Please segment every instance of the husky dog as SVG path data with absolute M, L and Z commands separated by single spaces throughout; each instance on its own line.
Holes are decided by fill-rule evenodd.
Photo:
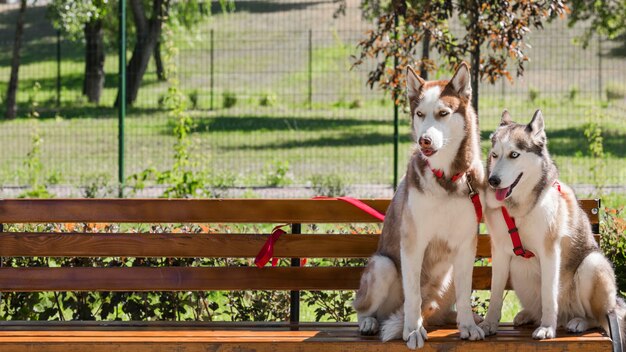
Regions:
M 471 308 L 471 290 L 473 265 L 476 249 L 477 211 L 469 197 L 484 184 L 484 172 L 480 156 L 478 120 L 470 104 L 471 92 L 469 67 L 463 62 L 450 81 L 425 81 L 409 67 L 407 73 L 407 93 L 410 106 L 412 134 L 417 145 L 409 161 L 407 172 L 399 185 L 386 214 L 377 252 L 372 256 L 362 278 L 353 306 L 357 312 L 360 332 L 365 335 L 377 334 L 382 323 L 381 339 L 385 341 L 402 337 L 410 349 L 421 348 L 428 337 L 424 325 L 437 325 L 457 321 L 463 339 L 477 340 L 484 338 L 484 332 L 476 325 Z M 451 309 L 455 301 L 458 314 Z
M 623 328 L 626 306 L 616 295 L 616 285 L 612 265 L 601 253 L 593 237 L 589 220 L 579 205 L 571 188 L 557 181 L 558 171 L 547 150 L 543 115 L 538 109 L 528 125 L 514 123 L 505 109 L 500 125 L 491 137 L 492 147 L 487 163 L 490 187 L 486 193 L 486 222 L 491 234 L 492 260 L 492 286 L 490 304 L 486 318 L 480 325 L 487 335 L 495 334 L 501 317 L 503 291 L 509 277 L 523 308 L 514 319 L 514 325 L 539 324 L 532 336 L 536 339 L 554 338 L 556 326 L 565 326 L 569 332 L 579 333 L 593 327 L 602 327 L 608 332 L 607 313 L 615 311 Z M 525 258 L 516 256 L 509 233 L 518 233 L 522 245 L 516 249 L 518 255 L 525 253 L 524 247 L 535 257 Z M 505 210 L 513 220 L 513 230 L 505 223 L 504 216 Z

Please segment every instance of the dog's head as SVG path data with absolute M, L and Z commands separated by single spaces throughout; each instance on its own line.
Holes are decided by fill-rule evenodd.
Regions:
M 489 184 L 495 192 L 495 196 L 498 201 L 503 201 L 513 195 L 515 190 L 535 186 L 540 178 L 545 177 L 546 171 L 546 165 L 545 161 L 549 158 L 546 147 L 547 140 L 544 128 L 544 119 L 541 111 L 537 109 L 529 124 L 518 124 L 512 121 L 509 113 L 505 110 L 502 115 L 500 126 L 496 130 L 491 136 L 492 147 L 487 161 L 488 179 Z
M 474 118 L 475 114 L 468 114 L 466 110 L 471 109 L 470 101 L 471 97 L 471 82 L 468 64 L 462 63 L 457 69 L 451 81 L 426 81 L 417 75 L 410 66 L 407 70 L 407 94 L 410 106 L 412 133 L 423 155 L 429 158 L 435 158 L 447 150 L 457 147 L 471 124 L 465 119 Z

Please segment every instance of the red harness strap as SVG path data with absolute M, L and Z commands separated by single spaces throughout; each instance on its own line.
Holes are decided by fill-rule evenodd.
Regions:
M 278 258 L 273 258 L 274 245 L 281 235 L 286 234 L 286 233 L 282 228 L 289 225 L 287 224 L 283 224 L 275 227 L 256 257 L 254 261 L 255 265 L 260 268 L 265 266 L 272 259 L 272 266 L 276 266 L 278 263 Z M 316 200 L 341 200 L 354 206 L 381 221 L 384 221 L 384 214 L 357 199 L 349 197 L 325 197 L 319 196 L 319 197 L 312 198 Z M 306 264 L 306 259 L 302 258 L 301 261 L 301 265 Z
M 513 251 L 516 255 L 527 259 L 531 258 L 535 256 L 533 252 L 524 249 L 521 241 L 519 233 L 514 220 L 508 213 L 507 209 L 503 206 L 501 209 L 503 217 L 506 223 L 511 240 L 513 244 Z
M 516 226 L 515 221 L 508 213 L 507 209 L 503 206 L 501 208 L 502 214 L 507 226 L 513 246 L 513 251 L 517 257 L 518 256 L 528 259 L 534 257 L 535 255 L 531 250 L 525 250 L 522 244 L 518 229 Z M 557 179 L 552 185 L 561 193 L 561 186 Z

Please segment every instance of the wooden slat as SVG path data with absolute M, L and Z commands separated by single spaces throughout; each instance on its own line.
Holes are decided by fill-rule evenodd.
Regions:
M 0 233 L 0 256 L 9 257 L 35 256 L 44 257 L 183 257 L 248 258 L 255 257 L 269 235 L 259 234 L 137 234 L 71 233 Z M 274 248 L 274 256 L 281 258 L 303 257 L 310 258 L 362 258 L 370 256 L 377 250 L 379 235 L 359 234 L 360 235 L 308 234 L 294 235 L 288 234 L 280 237 Z M 478 235 L 476 258 L 491 258 L 490 239 L 488 235 Z M 595 239 L 599 242 L 599 235 L 595 235 Z
M 347 290 L 358 288 L 363 267 L 282 267 L 270 268 L 242 267 L 211 267 L 207 268 L 189 267 L 160 267 L 103 268 L 81 267 L 44 268 L 28 267 L 30 268 L 0 268 L 0 291 L 7 292 L 70 291 L 193 291 L 226 290 Z M 485 290 L 490 288 L 491 274 L 491 267 L 475 267 L 473 273 L 473 289 Z
M 164 328 L 155 330 L 149 329 L 128 330 L 124 328 L 101 330 L 57 330 L 53 328 L 28 330 L 0 330 L 0 349 L 4 352 L 46 351 L 55 352 L 104 352 L 119 351 L 154 352 L 177 351 L 181 352 L 232 351 L 256 351 L 260 352 L 291 351 L 313 352 L 322 351 L 341 351 L 404 352 L 408 349 L 403 341 L 399 340 L 382 343 L 377 336 L 359 336 L 356 326 L 337 327 L 333 324 L 312 324 L 295 331 L 289 331 L 284 328 L 270 330 L 254 328 L 233 330 L 225 328 L 211 329 Z M 556 338 L 542 341 L 533 340 L 531 336 L 533 328 L 513 328 L 509 325 L 504 325 L 499 329 L 498 334 L 481 341 L 460 341 L 458 329 L 451 327 L 439 327 L 427 329 L 429 338 L 422 351 L 432 352 L 437 351 L 572 351 L 576 352 L 589 351 L 611 351 L 611 340 L 596 330 L 577 335 L 572 335 L 558 329 Z
M 26 256 L 73 257 L 192 257 L 255 257 L 267 239 L 268 235 L 252 234 L 96 234 L 60 233 L 0 233 L 0 256 L 13 257 Z M 339 258 L 370 257 L 376 251 L 379 235 L 344 235 L 304 234 L 302 235 L 282 235 L 275 245 L 273 254 L 277 257 Z
M 362 267 L 308 267 L 304 268 L 292 267 L 261 268 L 251 267 L 211 267 L 207 268 L 189 267 L 160 267 L 103 268 L 81 267 L 41 268 L 28 267 L 30 268 L 0 268 L 0 291 L 30 292 L 41 291 L 196 291 L 219 290 L 255 290 L 259 289 L 276 290 L 293 290 L 297 289 L 308 290 L 354 289 L 358 286 Z
M 0 223 L 61 223 L 66 222 L 125 223 L 265 223 L 363 223 L 380 222 L 378 220 L 346 202 L 333 200 L 289 199 L 140 199 L 56 199 L 52 200 L 34 199 L 0 199 Z M 363 202 L 384 213 L 389 203 L 389 199 L 364 199 Z
M 244 223 L 318 223 L 379 222 L 357 208 L 342 201 L 301 199 L 109 199 L 0 199 L 0 223 L 90 222 L 103 223 L 166 223 L 170 222 Z M 591 224 L 597 224 L 599 220 L 598 214 L 593 214 L 593 209 L 598 209 L 598 200 L 587 199 L 579 201 L 582 207 L 590 218 Z M 365 203 L 384 213 L 389 203 L 390 199 L 363 199 Z

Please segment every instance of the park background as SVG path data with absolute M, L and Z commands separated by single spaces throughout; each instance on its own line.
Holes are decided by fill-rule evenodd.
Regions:
M 79 34 L 72 36 L 53 24 L 52 3 L 41 0 L 27 5 L 17 95 L 17 117 L 0 121 L 3 146 L 0 156 L 0 197 L 119 197 L 121 180 L 124 197 L 310 197 L 317 194 L 363 197 L 390 197 L 393 193 L 395 165 L 402 176 L 411 147 L 408 115 L 404 106 L 399 106 L 398 155 L 394 155 L 394 102 L 389 93 L 365 84 L 374 61 L 353 67 L 361 42 L 374 21 L 364 17 L 359 1 L 348 1 L 342 14 L 337 1 L 247 1 L 199 3 L 197 18 L 173 20 L 160 38 L 166 78 L 160 77 L 152 57 L 133 104 L 126 109 L 123 172 L 120 178 L 118 110 L 114 106 L 119 84 L 117 22 L 107 23 L 103 29 L 105 46 L 104 87 L 97 103 L 89 102 L 82 91 L 85 68 L 85 39 Z M 509 109 L 515 121 L 528 122 L 536 109 L 543 109 L 551 154 L 560 170 L 561 180 L 573 186 L 580 198 L 599 197 L 612 211 L 624 205 L 626 190 L 626 43 L 623 36 L 611 39 L 593 33 L 586 46 L 582 42 L 589 24 L 583 21 L 569 27 L 567 19 L 557 19 L 529 32 L 529 57 L 523 77 L 480 83 L 479 110 L 483 155 L 487 156 L 489 134 L 497 127 L 502 109 Z M 0 5 L 0 93 L 7 90 L 19 3 Z M 321 319 L 353 319 L 351 311 L 343 306 L 351 299 L 336 293 L 328 298 L 317 296 L 311 301 L 316 310 L 325 298 L 339 301 L 344 313 L 328 309 Z M 128 59 L 134 46 L 132 18 L 129 14 Z M 445 78 L 451 75 L 442 64 L 430 77 Z M 226 296 L 219 302 L 244 302 L 243 296 Z M 7 110 L 4 92 L 0 101 L 0 112 Z M 273 297 L 246 298 L 258 303 Z M 616 221 L 623 221 L 623 213 L 616 211 Z M 432 53 L 435 63 L 443 59 Z

